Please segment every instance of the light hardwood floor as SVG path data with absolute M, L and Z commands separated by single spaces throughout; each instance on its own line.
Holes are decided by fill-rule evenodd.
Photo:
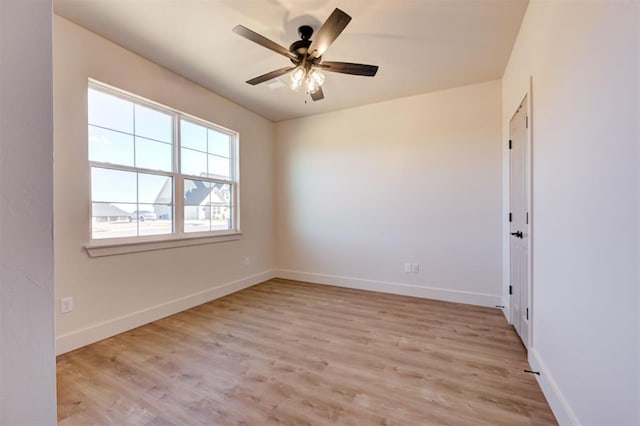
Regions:
M 556 424 L 554 418 L 534 378 L 522 371 L 528 367 L 524 348 L 500 311 L 494 309 L 275 279 L 60 356 L 57 361 L 59 425 L 258 425 L 277 424 L 314 425 L 337 424 L 362 425 L 425 425 L 429 424 L 478 425 Z

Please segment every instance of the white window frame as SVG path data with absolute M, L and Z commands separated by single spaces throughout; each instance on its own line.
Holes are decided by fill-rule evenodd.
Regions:
M 241 239 L 240 222 L 239 194 L 240 190 L 239 167 L 239 136 L 237 132 L 208 121 L 89 78 L 87 89 L 93 89 L 166 114 L 172 116 L 173 134 L 172 152 L 173 154 L 172 171 L 169 172 L 88 160 L 89 168 L 89 180 L 91 180 L 91 170 L 95 167 L 99 168 L 157 175 L 171 177 L 173 184 L 173 229 L 171 234 L 135 236 L 93 239 L 93 212 L 90 216 L 90 243 L 85 247 L 89 255 L 93 257 L 194 245 L 214 243 Z M 181 152 L 180 123 L 181 119 L 230 136 L 230 178 L 226 179 L 181 174 Z M 185 179 L 225 184 L 231 185 L 231 229 L 226 230 L 195 232 L 184 232 L 184 183 Z M 93 210 L 93 193 L 89 201 Z M 89 124 L 87 119 L 87 131 Z

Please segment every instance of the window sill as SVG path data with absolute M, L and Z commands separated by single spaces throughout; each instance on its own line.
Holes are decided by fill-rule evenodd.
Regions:
M 152 241 L 136 241 L 88 244 L 85 248 L 89 256 L 93 258 L 147 251 L 161 250 L 182 247 L 217 243 L 240 240 L 243 233 L 237 233 L 230 233 L 218 235 L 214 235 L 191 237 L 185 237 L 173 239 L 167 239 Z

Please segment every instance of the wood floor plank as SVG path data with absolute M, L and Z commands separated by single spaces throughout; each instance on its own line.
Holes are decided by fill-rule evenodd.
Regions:
M 495 309 L 275 279 L 58 357 L 58 420 L 61 425 L 417 425 L 445 424 L 472 425 L 557 424 L 534 378 L 522 371 L 528 367 L 524 348 L 500 312 Z

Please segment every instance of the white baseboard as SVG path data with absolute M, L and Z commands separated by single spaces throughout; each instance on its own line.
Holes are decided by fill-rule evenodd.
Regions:
M 269 270 L 217 286 L 158 305 L 125 315 L 56 337 L 56 354 L 59 355 L 81 347 L 132 329 L 148 323 L 224 296 L 255 285 L 275 277 L 275 270 Z
M 399 283 L 323 274 L 305 272 L 292 270 L 279 269 L 275 271 L 275 276 L 281 278 L 329 285 L 409 296 L 454 302 L 475 305 L 491 307 L 501 304 L 501 296 L 488 294 L 446 289 L 413 285 L 411 284 Z
M 528 360 L 532 370 L 540 372 L 540 376 L 536 375 L 536 378 L 554 414 L 559 425 L 577 425 L 581 424 L 560 390 L 551 374 L 537 351 L 534 348 L 529 351 Z

